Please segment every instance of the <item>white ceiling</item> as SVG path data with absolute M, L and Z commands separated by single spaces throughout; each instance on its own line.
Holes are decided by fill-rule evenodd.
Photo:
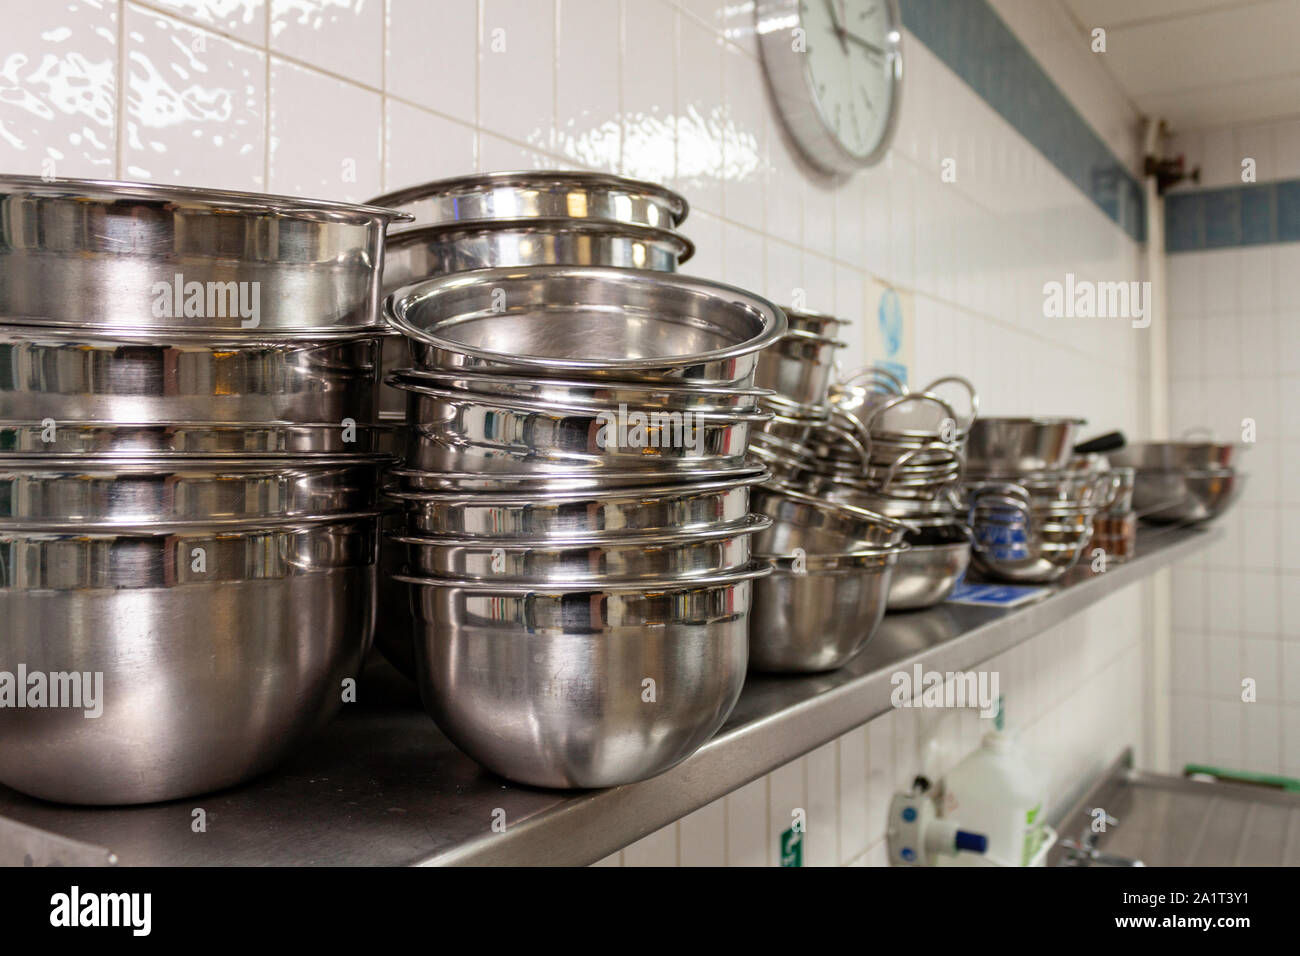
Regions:
M 1106 29 L 1107 51 L 1099 56 L 1142 113 L 1166 119 L 1175 130 L 1234 125 L 1300 114 L 1300 0 L 1064 0 L 1086 35 L 1096 26 Z

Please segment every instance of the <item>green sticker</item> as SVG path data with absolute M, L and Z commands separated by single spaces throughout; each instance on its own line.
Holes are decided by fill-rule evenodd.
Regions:
M 802 867 L 802 832 L 792 827 L 782 833 L 780 840 L 780 867 Z

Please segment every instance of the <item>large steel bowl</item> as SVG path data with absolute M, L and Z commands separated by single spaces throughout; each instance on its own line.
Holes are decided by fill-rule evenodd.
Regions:
M 580 471 L 645 470 L 648 482 L 684 468 L 738 466 L 744 463 L 751 427 L 770 416 L 758 410 L 698 411 L 615 405 L 546 402 L 474 394 L 426 386 L 400 376 L 393 382 L 408 393 L 406 467 L 431 472 L 467 472 L 540 475 Z
M 89 333 L 84 330 L 0 325 L 0 420 L 79 422 L 224 422 L 289 424 L 352 421 L 363 425 L 376 421 L 381 339 L 374 336 L 318 336 L 309 340 L 279 336 L 198 335 L 174 333 Z
M 751 386 L 759 351 L 775 342 L 786 330 L 785 314 L 766 300 L 727 285 L 678 275 L 609 267 L 537 266 L 481 270 L 433 278 L 395 291 L 385 302 L 390 323 L 409 338 L 416 366 L 428 369 L 464 368 L 565 378 L 596 377 L 627 381 L 683 381 L 737 387 Z
M 1232 468 L 1198 469 L 1187 468 L 1171 470 L 1140 469 L 1136 472 L 1132 502 L 1133 508 L 1144 521 L 1165 524 L 1198 523 L 1216 519 L 1239 499 L 1247 476 L 1235 472 Z
M 378 473 L 388 459 L 325 458 L 309 461 L 282 459 L 235 460 L 192 458 L 92 459 L 0 458 L 0 528 L 75 528 L 86 526 L 168 529 L 180 526 L 242 525 L 370 511 L 376 506 Z
M 956 523 L 923 528 L 908 536 L 909 548 L 901 554 L 889 581 L 888 611 L 918 610 L 933 606 L 948 598 L 970 564 L 971 540 L 969 529 Z
M 428 277 L 487 268 L 540 265 L 591 265 L 673 272 L 694 253 L 694 244 L 679 234 L 661 229 L 600 220 L 562 218 L 554 219 L 514 219 L 465 222 L 401 230 L 390 234 L 386 248 L 383 287 L 386 292 Z
M 341 706 L 345 678 L 356 678 L 374 626 L 377 519 L 371 517 L 239 532 L 199 529 L 183 533 L 133 536 L 81 531 L 64 534 L 0 532 L 0 661 L 9 673 L 60 675 L 68 694 L 57 702 L 82 706 L 0 707 L 0 783 L 33 797 L 65 803 L 112 805 L 174 800 L 231 786 L 275 767 Z M 96 699 L 70 698 L 76 680 Z
M 772 519 L 773 525 L 755 540 L 755 552 L 770 555 L 789 555 L 797 550 L 810 554 L 840 554 L 864 549 L 897 546 L 911 528 L 906 522 L 894 519 L 851 505 L 835 503 L 787 487 L 777 488 L 762 486 L 753 491 L 753 510 Z
M 1106 452 L 1112 465 L 1132 467 L 1146 471 L 1171 471 L 1181 469 L 1190 469 L 1204 471 L 1231 467 L 1236 453 L 1249 447 L 1244 444 L 1203 441 L 1132 442 L 1119 449 Z
M 488 769 L 508 779 L 535 786 L 563 788 L 611 787 L 662 773 L 691 755 L 718 730 L 738 699 L 745 675 L 753 582 L 769 568 L 758 567 L 683 584 L 606 587 L 509 587 L 488 583 L 401 577 L 410 584 L 417 631 L 414 662 L 425 707 L 451 741 Z
M 454 492 L 423 492 L 389 488 L 386 493 L 405 503 L 408 528 L 415 533 L 479 538 L 499 542 L 516 539 L 600 537 L 609 533 L 649 533 L 698 530 L 742 520 L 750 513 L 750 488 L 769 476 L 759 469 L 733 478 L 704 482 L 574 491 Z
M 8 322 L 80 328 L 261 333 L 372 329 L 381 325 L 380 280 L 386 224 L 410 217 L 394 210 L 308 199 L 155 184 L 0 176 L 0 313 Z
M 412 213 L 419 223 L 445 223 L 524 218 L 598 219 L 671 230 L 687 218 L 688 204 L 682 196 L 654 183 L 590 171 L 534 170 L 484 173 L 422 183 L 373 198 L 370 204 Z
M 1077 430 L 1086 420 L 1075 418 L 997 418 L 981 417 L 972 424 L 966 442 L 966 471 L 973 475 L 1011 475 L 1027 472 L 1058 471 L 1067 467 L 1074 448 Z

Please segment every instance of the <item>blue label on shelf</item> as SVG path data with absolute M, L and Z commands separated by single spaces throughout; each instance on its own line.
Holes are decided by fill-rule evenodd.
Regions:
M 1049 588 L 993 584 L 980 584 L 963 582 L 955 588 L 947 601 L 954 603 L 1004 607 L 1013 607 L 1033 600 L 1042 595 L 1049 593 Z

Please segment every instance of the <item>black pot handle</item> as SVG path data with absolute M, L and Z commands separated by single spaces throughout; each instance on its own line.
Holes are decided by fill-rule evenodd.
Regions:
M 1074 446 L 1073 450 L 1076 454 L 1083 455 L 1113 451 L 1124 447 L 1127 442 L 1122 432 L 1114 431 L 1090 439 Z

